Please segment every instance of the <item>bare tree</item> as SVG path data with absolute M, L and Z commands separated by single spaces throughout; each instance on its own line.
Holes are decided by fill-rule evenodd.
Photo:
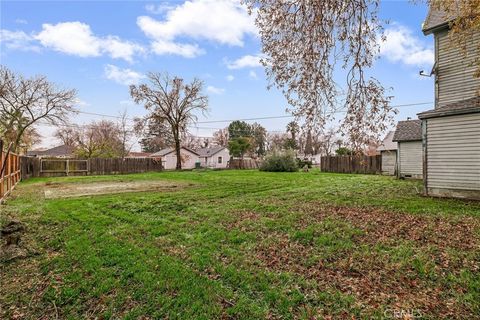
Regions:
M 16 74 L 4 66 L 0 66 L 0 122 L 1 136 L 6 136 L 7 130 L 12 134 L 10 142 L 14 143 L 12 148 L 15 152 L 21 146 L 22 140 L 29 131 L 42 120 L 48 124 L 55 124 L 65 123 L 70 113 L 74 111 L 74 107 L 76 94 L 76 90 L 66 90 L 60 89 L 55 85 L 47 80 L 46 76 L 40 76 L 29 78 L 25 78 L 21 75 Z
M 213 134 L 214 142 L 218 145 L 223 147 L 227 147 L 228 146 L 229 136 L 228 128 L 223 128 L 225 129 L 220 129 L 214 132 Z
M 189 134 L 187 134 L 182 137 L 182 146 L 192 150 L 196 150 L 201 148 L 206 147 L 206 144 L 208 145 L 208 141 L 207 144 L 205 138 L 197 137 L 193 135 Z
M 54 135 L 57 139 L 58 139 L 65 145 L 69 146 L 73 146 L 76 144 L 77 140 L 78 130 L 75 129 L 71 127 L 67 127 L 65 126 L 57 129 Z
M 286 133 L 267 133 L 266 142 L 266 147 L 268 151 L 279 150 L 283 149 L 286 143 L 285 142 L 289 139 Z
M 381 22 L 377 16 L 379 0 L 357 0 L 353 1 L 337 0 L 308 1 L 302 0 L 279 1 L 275 0 L 244 0 L 252 11 L 256 12 L 256 23 L 259 28 L 263 49 L 265 56 L 262 60 L 268 77 L 284 94 L 288 102 L 292 107 L 290 111 L 299 118 L 304 118 L 304 123 L 311 126 L 324 127 L 327 120 L 332 118 L 335 112 L 342 110 L 346 112 L 342 126 L 344 131 L 351 139 L 355 139 L 360 143 L 367 143 L 379 136 L 393 119 L 392 109 L 389 105 L 390 97 L 386 96 L 385 90 L 376 79 L 367 77 L 366 70 L 372 66 L 379 49 L 379 35 L 383 32 Z M 345 72 L 346 81 L 342 84 L 335 83 L 334 76 L 338 64 Z M 345 96 L 340 99 L 344 92 Z
M 134 101 L 138 104 L 143 103 L 146 109 L 150 111 L 149 117 L 154 121 L 162 122 L 166 121 L 169 125 L 173 137 L 177 160 L 176 169 L 181 169 L 182 165 L 181 160 L 181 145 L 182 133 L 186 132 L 188 123 L 195 122 L 197 118 L 194 112 L 199 111 L 204 112 L 207 110 L 208 102 L 207 96 L 202 95 L 203 82 L 198 79 L 194 79 L 191 83 L 187 84 L 181 79 L 177 77 L 171 77 L 167 74 L 153 73 L 148 73 L 149 84 L 133 85 L 130 86 L 130 93 Z
M 123 160 L 128 155 L 131 150 L 133 146 L 133 145 L 130 141 L 130 140 L 133 135 L 134 130 L 129 126 L 128 121 L 127 111 L 125 109 L 120 115 L 120 116 L 119 120 L 117 124 L 119 135 L 119 136 L 121 143 L 121 156 Z
M 106 120 L 102 120 L 97 122 L 93 122 L 78 129 L 76 137 L 77 155 L 84 158 L 105 158 L 120 157 L 126 152 L 123 148 L 122 134 L 117 123 Z
M 320 143 L 322 152 L 321 153 L 328 156 L 332 154 L 333 153 L 335 144 L 337 144 L 339 148 L 340 146 L 341 148 L 342 141 L 337 138 L 336 135 L 337 131 L 333 128 L 329 128 L 322 136 L 321 134 Z M 337 143 L 340 142 L 340 144 Z

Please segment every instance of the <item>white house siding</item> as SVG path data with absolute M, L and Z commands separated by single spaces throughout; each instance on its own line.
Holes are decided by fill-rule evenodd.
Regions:
M 398 142 L 398 148 L 399 170 L 401 178 L 402 177 L 420 179 L 422 179 L 423 173 L 423 166 L 422 145 L 422 141 L 408 141 L 406 142 Z
M 448 31 L 440 32 L 435 35 L 436 55 L 437 66 L 436 75 L 436 97 L 437 101 L 436 106 L 440 107 L 455 102 L 477 96 L 480 85 L 480 78 L 475 78 L 474 73 L 478 64 L 474 63 L 478 46 L 480 45 L 480 33 L 475 33 L 473 39 L 467 42 L 467 48 L 468 56 L 463 55 L 458 46 L 452 45 L 449 38 Z
M 427 187 L 429 195 L 464 197 L 480 199 L 480 112 L 471 114 L 450 116 L 426 119 L 427 145 Z
M 181 156 L 183 160 L 182 163 L 182 169 L 191 169 L 195 168 L 195 164 L 198 160 L 198 155 L 195 154 L 184 149 L 181 149 Z M 162 162 L 164 169 L 169 170 L 176 169 L 176 152 L 172 152 L 162 157 Z
M 202 157 L 200 161 L 201 161 L 201 165 L 204 167 L 213 168 L 218 168 L 223 169 L 228 167 L 228 162 L 230 158 L 229 150 L 226 148 L 211 156 L 207 157 Z M 219 161 L 219 157 L 221 157 L 221 161 Z
M 383 151 L 381 152 L 382 160 L 382 174 L 387 175 L 394 175 L 395 173 L 396 164 L 397 160 L 397 154 L 395 150 L 386 150 L 388 151 Z

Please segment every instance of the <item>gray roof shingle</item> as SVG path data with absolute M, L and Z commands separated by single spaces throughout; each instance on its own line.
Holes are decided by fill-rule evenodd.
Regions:
M 71 146 L 63 145 L 59 145 L 61 146 L 54 147 L 50 149 L 44 150 L 35 150 L 29 151 L 27 152 L 27 156 L 50 156 L 54 157 L 63 156 L 72 156 L 75 150 L 75 147 Z
M 221 146 L 215 146 L 217 147 L 206 148 L 202 148 L 197 150 L 197 154 L 198 153 L 200 157 L 208 157 L 212 156 L 221 151 L 226 148 Z
M 437 107 L 437 108 L 433 110 L 429 110 L 418 114 L 419 118 L 422 119 L 438 117 L 452 115 L 460 114 L 475 113 L 480 112 L 480 96 L 475 97 L 459 101 L 441 107 Z
M 422 30 L 425 35 L 432 33 L 435 29 L 440 28 L 448 27 L 448 22 L 453 19 L 447 17 L 446 13 L 442 10 L 438 9 L 439 8 L 430 7 L 425 21 L 422 26 Z
M 422 140 L 422 120 L 408 120 L 406 121 L 399 121 L 395 132 L 392 141 L 397 142 L 413 141 L 417 141 Z

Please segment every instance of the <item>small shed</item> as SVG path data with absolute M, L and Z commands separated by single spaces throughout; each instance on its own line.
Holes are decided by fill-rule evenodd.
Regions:
M 405 121 L 399 121 L 396 128 L 392 141 L 398 143 L 397 156 L 397 176 L 400 178 L 404 178 L 423 179 L 423 159 L 422 136 L 422 124 L 421 120 L 407 120 Z
M 167 170 L 172 170 L 176 169 L 177 158 L 175 148 L 166 148 L 159 151 L 150 155 L 150 157 L 161 158 L 163 168 Z M 182 147 L 180 151 L 182 165 L 182 169 L 191 169 L 195 168 L 195 163 L 198 162 L 199 157 L 198 153 L 188 148 Z
M 381 145 L 376 149 L 380 152 L 382 160 L 382 166 L 381 170 L 383 175 L 396 175 L 397 171 L 397 152 L 398 146 L 397 142 L 393 142 L 394 131 L 390 131 L 383 140 Z

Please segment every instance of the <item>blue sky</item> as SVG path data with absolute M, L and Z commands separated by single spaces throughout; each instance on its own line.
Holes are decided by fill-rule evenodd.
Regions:
M 78 89 L 80 111 L 117 115 L 125 108 L 131 117 L 144 114 L 143 107 L 132 104 L 128 91 L 128 84 L 141 82 L 148 71 L 168 72 L 188 79 L 195 77 L 204 80 L 210 100 L 210 110 L 207 118 L 200 117 L 199 121 L 285 115 L 286 101 L 276 89 L 267 90 L 267 81 L 257 58 L 261 49 L 255 26 L 242 7 L 230 0 L 192 0 L 187 2 L 177 1 L 1 1 L 0 63 L 25 75 L 43 74 L 63 87 Z M 382 47 L 382 55 L 370 72 L 387 87 L 392 87 L 393 105 L 433 101 L 433 79 L 418 76 L 418 70 L 430 70 L 433 60 L 433 38 L 422 35 L 421 26 L 428 10 L 424 4 L 415 5 L 407 1 L 381 1 L 380 16 L 391 21 L 386 27 L 387 41 Z M 431 105 L 400 107 L 398 120 L 414 117 L 420 111 L 430 109 Z M 270 131 L 284 130 L 288 118 L 258 121 Z M 50 138 L 54 128 L 42 127 L 41 132 L 44 137 L 43 146 L 53 145 L 57 142 Z M 80 113 L 74 120 L 79 124 L 101 118 Z M 191 133 L 209 137 L 215 129 L 192 129 Z M 198 125 L 215 128 L 227 126 L 228 122 Z

